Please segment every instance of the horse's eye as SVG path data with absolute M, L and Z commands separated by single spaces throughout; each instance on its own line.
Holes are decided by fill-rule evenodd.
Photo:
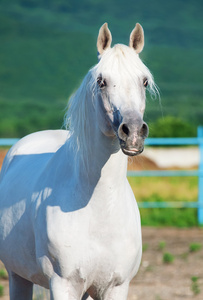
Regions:
M 144 88 L 145 87 L 149 86 L 148 85 L 148 79 L 146 77 L 143 81 Z
M 101 79 L 103 78 L 100 76 L 97 78 L 97 82 L 100 88 L 104 88 L 107 84 L 105 79 Z

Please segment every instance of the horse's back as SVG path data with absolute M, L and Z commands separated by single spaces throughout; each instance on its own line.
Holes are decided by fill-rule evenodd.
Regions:
M 7 154 L 4 160 L 0 176 L 0 209 L 6 205 L 8 207 L 15 204 L 23 198 L 25 199 L 30 197 L 29 193 L 34 191 L 34 187 L 44 169 L 50 160 L 57 151 L 66 141 L 68 136 L 68 132 L 64 130 L 52 130 L 48 131 L 43 131 L 34 133 L 27 136 L 23 138 L 12 147 Z
M 4 178 L 3 177 L 10 165 L 14 158 L 25 158 L 26 156 L 30 156 L 40 154 L 48 154 L 54 153 L 64 144 L 68 137 L 69 133 L 68 131 L 62 130 L 49 130 L 45 131 L 40 131 L 26 136 L 17 142 L 8 152 L 4 160 L 1 172 L 1 174 L 0 178 Z

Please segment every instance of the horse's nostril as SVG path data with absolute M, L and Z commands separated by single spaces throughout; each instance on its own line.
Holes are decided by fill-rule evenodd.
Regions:
M 122 127 L 123 132 L 128 136 L 129 134 L 129 129 L 126 124 L 123 124 Z
M 143 123 L 141 130 L 141 134 L 142 136 L 147 137 L 148 135 L 148 125 L 145 123 Z

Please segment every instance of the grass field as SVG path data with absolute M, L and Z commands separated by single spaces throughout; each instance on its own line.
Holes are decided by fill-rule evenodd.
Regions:
M 156 177 L 149 178 L 143 177 L 144 178 L 136 177 L 129 177 L 129 181 L 135 195 L 137 202 L 147 201 L 156 202 L 171 201 L 175 202 L 178 201 L 185 202 L 189 201 L 193 202 L 197 201 L 198 195 L 198 177 L 166 177 L 162 178 Z M 186 227 L 197 226 L 197 209 L 191 208 L 140 208 L 141 217 L 142 225 L 153 226 L 167 226 Z

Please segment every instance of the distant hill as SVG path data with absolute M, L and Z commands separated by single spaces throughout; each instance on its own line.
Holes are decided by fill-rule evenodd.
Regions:
M 202 14 L 203 4 L 202 0 L 189 1 L 185 0 L 172 0 L 168 2 L 158 1 L 125 0 L 109 0 L 105 2 L 101 0 L 68 0 L 49 0 L 19 0 L 11 1 L 1 0 L 0 5 L 0 38 L 1 42 L 0 53 L 0 137 L 19 137 L 36 130 L 62 127 L 64 111 L 69 96 L 74 91 L 89 68 L 97 62 L 96 51 L 96 39 L 100 26 L 107 21 L 113 36 L 113 42 L 128 43 L 129 35 L 136 22 L 140 22 L 144 28 L 146 43 L 141 57 L 153 73 L 160 90 L 161 102 L 147 99 L 146 121 L 151 122 L 163 116 L 176 116 L 195 126 L 203 123 L 203 106 L 202 102 L 203 94 L 203 61 L 202 56 L 203 44 L 202 33 L 203 29 Z

